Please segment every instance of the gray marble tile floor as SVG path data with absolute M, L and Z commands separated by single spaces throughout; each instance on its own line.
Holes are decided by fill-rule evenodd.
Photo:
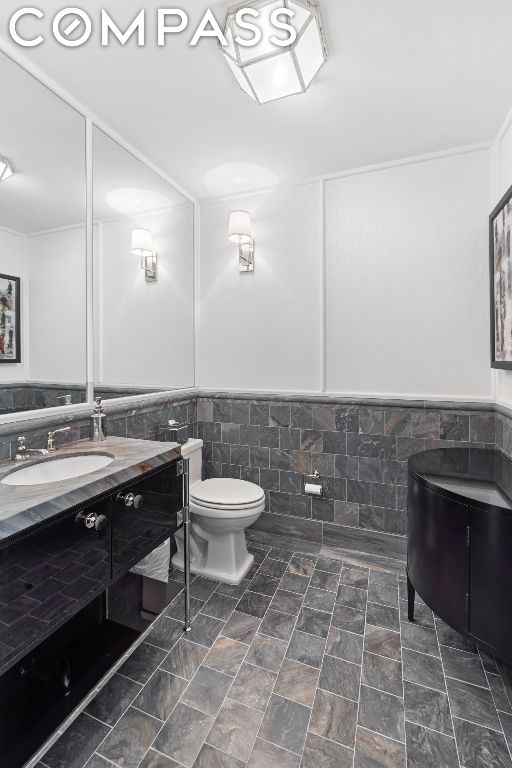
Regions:
M 512 768 L 512 688 L 504 667 L 446 626 L 417 598 L 416 622 L 407 622 L 404 564 L 385 567 L 369 558 L 314 556 L 253 543 L 249 546 L 256 559 L 249 578 L 236 588 L 197 577 L 192 583 L 193 630 L 186 636 L 176 631 L 183 607 L 183 596 L 177 597 L 158 621 L 156 627 L 42 760 L 39 768 L 315 768 Z

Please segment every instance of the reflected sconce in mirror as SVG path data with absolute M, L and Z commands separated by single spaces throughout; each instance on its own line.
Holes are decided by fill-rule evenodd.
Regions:
M 146 282 L 152 282 L 157 280 L 157 254 L 153 249 L 153 236 L 150 230 L 142 228 L 137 228 L 132 231 L 131 253 L 141 258 L 141 269 L 144 269 Z
M 239 245 L 239 272 L 250 272 L 254 271 L 254 240 L 252 230 L 251 218 L 249 212 L 237 210 L 231 213 L 229 223 L 228 240 Z
M 0 157 L 0 183 L 6 180 L 14 175 L 14 171 L 10 161 L 5 158 Z

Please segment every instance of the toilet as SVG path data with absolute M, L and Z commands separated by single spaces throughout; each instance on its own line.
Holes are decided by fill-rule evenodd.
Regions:
M 231 584 L 239 584 L 253 564 L 254 558 L 247 550 L 244 530 L 259 518 L 265 507 L 264 491 L 258 486 L 250 482 L 227 478 L 216 478 L 201 480 L 203 440 L 191 439 L 182 446 L 182 456 L 190 459 L 189 469 L 191 522 L 190 531 L 191 573 L 203 576 Z M 171 563 L 180 570 L 184 568 L 183 545 L 183 528 L 174 535 L 178 550 Z

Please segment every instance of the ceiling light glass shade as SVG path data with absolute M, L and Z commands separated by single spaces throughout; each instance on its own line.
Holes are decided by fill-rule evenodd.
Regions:
M 228 237 L 230 241 L 240 245 L 251 243 L 253 238 L 252 231 L 252 227 L 250 214 L 248 212 L 239 210 L 231 213 L 229 222 Z
M 14 175 L 13 169 L 9 161 L 4 158 L 0 158 L 0 182 L 4 181 Z
M 254 0 L 228 12 L 224 32 L 229 45 L 221 49 L 240 87 L 260 105 L 274 100 L 306 91 L 327 58 L 327 48 L 322 26 L 319 7 L 315 0 Z M 245 17 L 262 30 L 262 40 L 255 46 L 242 46 L 235 38 L 249 39 L 247 31 L 239 28 L 236 22 L 236 13 L 241 7 L 255 9 L 260 14 L 257 19 Z M 271 25 L 271 15 L 274 11 L 285 8 L 294 12 L 293 18 L 279 17 L 295 28 L 298 36 L 292 45 L 281 47 L 272 42 L 271 38 L 282 39 L 284 33 Z
M 132 231 L 131 253 L 140 257 L 145 258 L 153 255 L 153 240 L 151 231 L 147 229 L 137 228 Z

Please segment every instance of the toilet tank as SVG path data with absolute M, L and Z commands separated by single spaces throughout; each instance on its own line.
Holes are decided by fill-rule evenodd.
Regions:
M 203 441 L 199 439 L 190 439 L 181 446 L 181 453 L 184 458 L 189 458 L 189 481 L 190 485 L 194 484 L 202 479 L 202 453 Z

